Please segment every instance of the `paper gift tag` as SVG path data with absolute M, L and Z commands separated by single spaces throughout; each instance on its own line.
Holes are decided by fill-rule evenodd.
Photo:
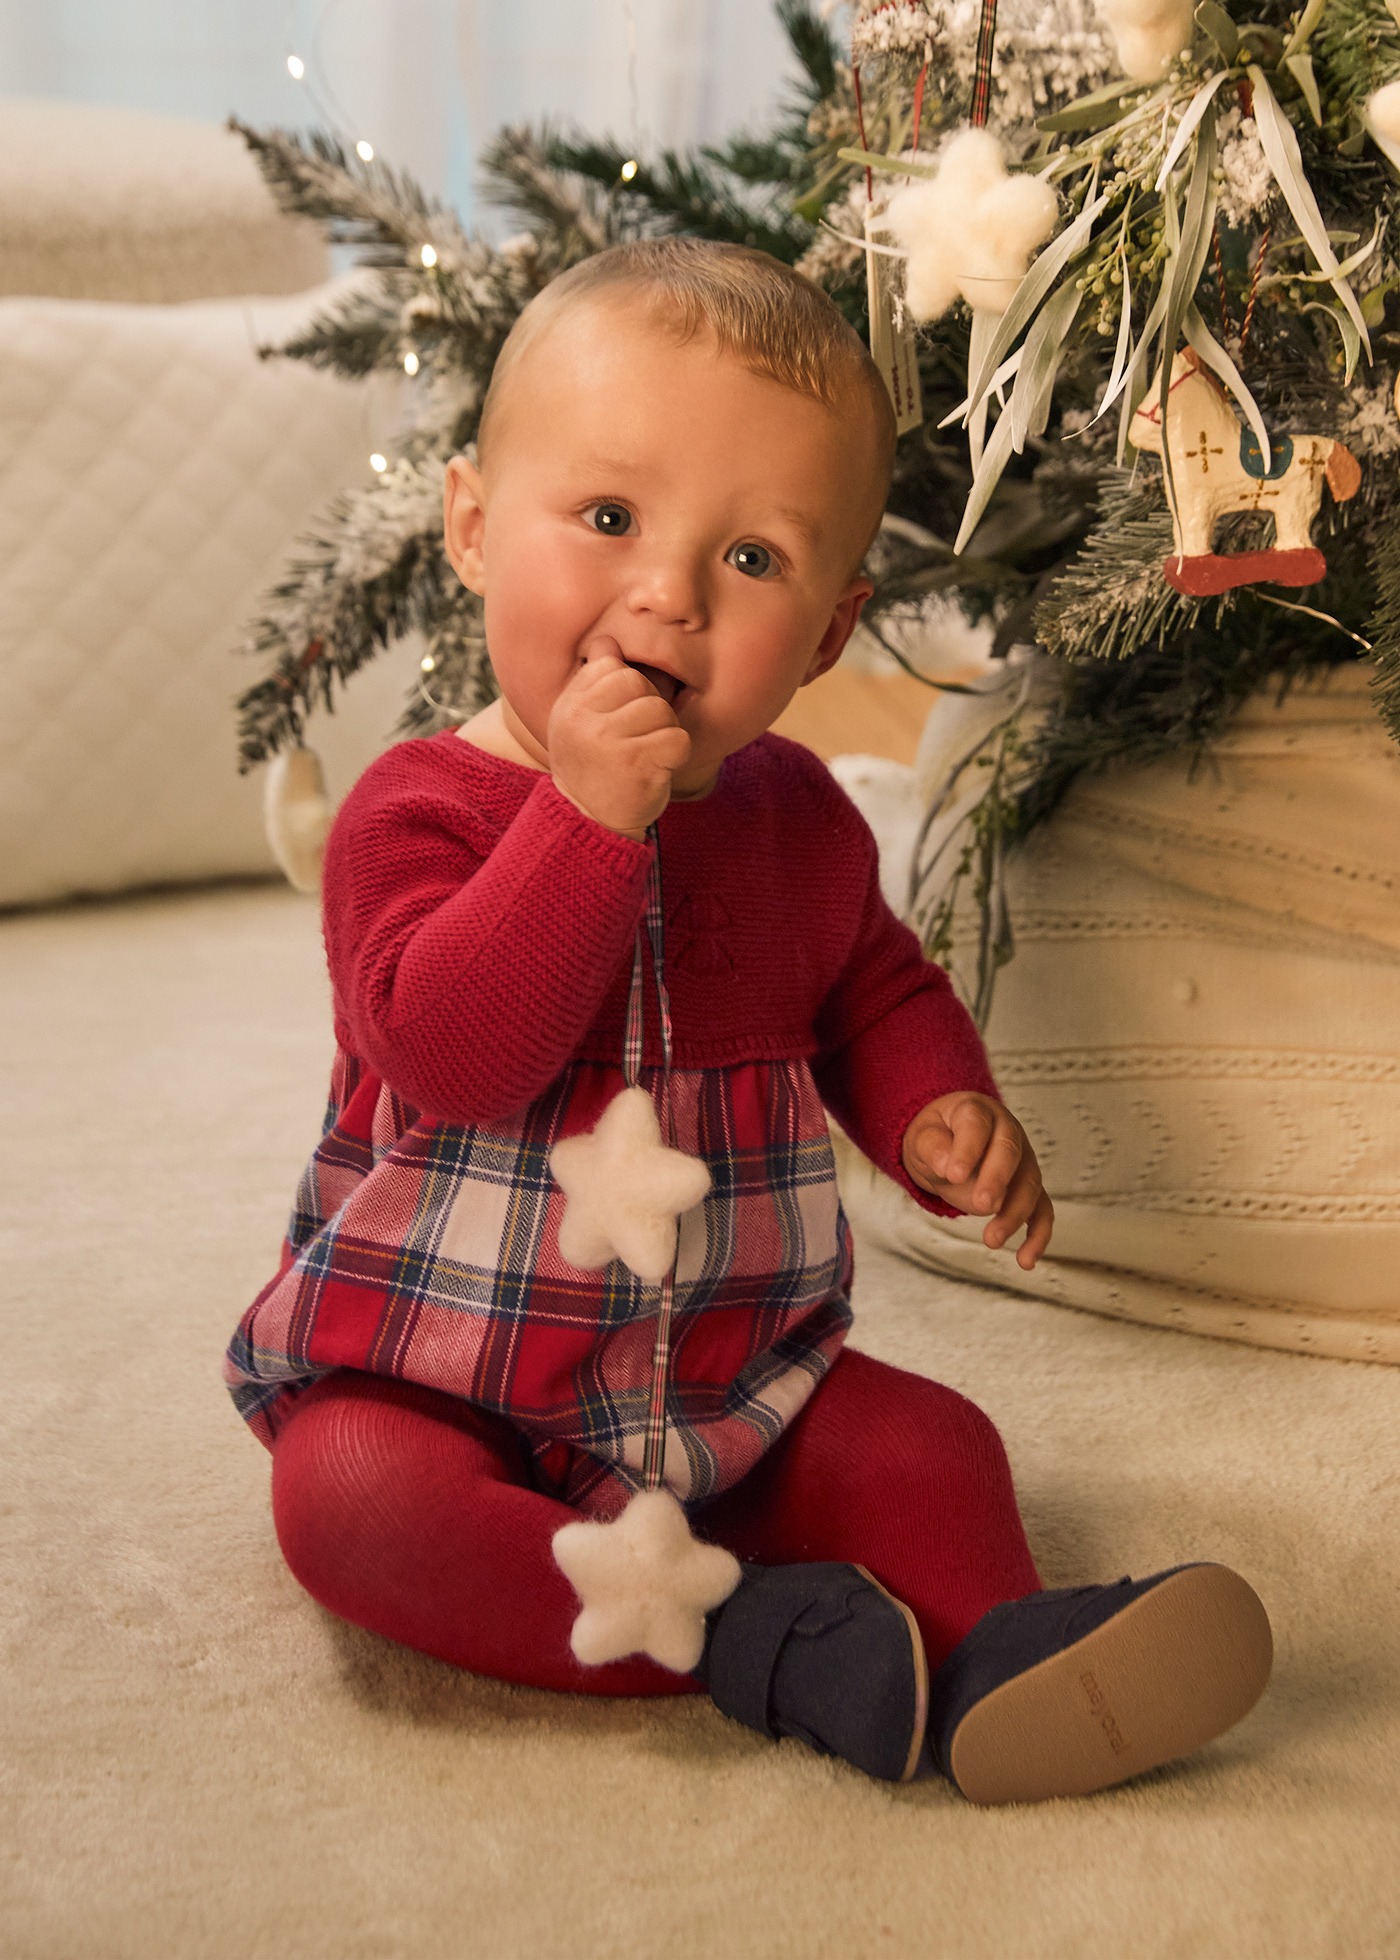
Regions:
M 899 436 L 923 422 L 923 408 L 913 325 L 903 301 L 903 261 L 884 252 L 872 251 L 866 253 L 871 354 L 891 397 Z M 894 242 L 883 228 L 878 207 L 868 206 L 865 219 L 865 237 L 870 244 L 888 246 Z

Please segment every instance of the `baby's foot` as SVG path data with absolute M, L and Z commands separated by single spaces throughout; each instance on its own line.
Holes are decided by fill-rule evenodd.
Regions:
M 795 1736 L 821 1753 L 838 1756 L 878 1779 L 907 1781 L 918 1763 L 926 1726 L 928 1679 L 922 1638 L 912 1612 L 880 1586 L 862 1566 L 840 1563 L 815 1563 L 778 1567 L 746 1566 L 740 1586 L 711 1617 L 711 1630 L 700 1672 L 716 1705 L 729 1716 L 771 1737 Z
M 1272 1665 L 1272 1637 L 1264 1607 L 1245 1579 L 1222 1565 L 1202 1563 L 1175 1568 L 1141 1581 L 1038 1593 L 991 1609 L 939 1669 L 931 1688 L 930 1746 L 941 1770 L 974 1802 L 992 1804 L 1084 1795 L 1126 1780 L 1200 1747 L 1240 1721 L 1263 1693 Z

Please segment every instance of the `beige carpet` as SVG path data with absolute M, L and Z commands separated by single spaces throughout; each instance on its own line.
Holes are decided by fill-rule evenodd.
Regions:
M 223 1340 L 272 1261 L 292 1183 L 317 1127 L 328 1049 L 314 913 L 289 893 L 254 887 L 0 921 L 0 1002 L 5 1078 L 5 1429 L 0 1607 L 5 1663 L 0 1838 L 0 1951 L 10 1960 L 210 1956 L 331 1960 L 571 1960 L 770 1956 L 1221 1957 L 1358 1960 L 1400 1954 L 1400 1370 L 1290 1356 L 1112 1322 L 933 1278 L 880 1254 L 863 1260 L 857 1294 L 861 1343 L 969 1391 L 1002 1425 L 1047 1581 L 1140 1572 L 1204 1552 L 1238 1563 L 1269 1603 L 1279 1643 L 1275 1687 L 1246 1725 L 1193 1761 L 1096 1800 L 984 1814 L 935 1781 L 895 1791 L 727 1724 L 704 1703 L 591 1705 L 466 1678 L 329 1621 L 281 1568 L 267 1513 L 267 1460 L 236 1419 L 217 1381 Z

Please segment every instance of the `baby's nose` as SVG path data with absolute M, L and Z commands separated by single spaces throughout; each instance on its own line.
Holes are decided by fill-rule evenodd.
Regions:
M 706 609 L 703 577 L 698 566 L 682 554 L 657 555 L 639 568 L 627 602 L 631 611 L 649 615 L 665 625 L 692 630 L 704 624 Z

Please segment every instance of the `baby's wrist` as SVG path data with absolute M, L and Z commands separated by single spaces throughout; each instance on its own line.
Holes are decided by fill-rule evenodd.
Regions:
M 569 789 L 555 774 L 551 779 L 559 793 L 583 815 L 616 835 L 624 836 L 638 842 L 646 842 L 647 827 L 630 827 L 612 823 L 601 817 Z

